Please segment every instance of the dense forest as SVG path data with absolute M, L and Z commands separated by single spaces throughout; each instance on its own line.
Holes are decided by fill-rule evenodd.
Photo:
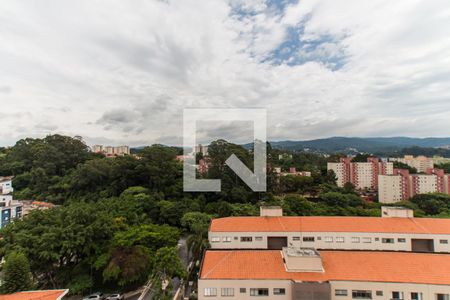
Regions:
M 31 278 L 17 286 L 17 278 L 10 278 L 4 292 L 34 288 L 69 288 L 72 294 L 81 294 L 96 289 L 131 289 L 144 283 L 151 277 L 184 278 L 188 276 L 178 256 L 176 246 L 181 237 L 186 238 L 192 257 L 198 259 L 207 243 L 206 239 L 209 221 L 214 217 L 257 215 L 261 204 L 281 205 L 286 215 L 349 215 L 380 216 L 380 204 L 363 201 L 349 184 L 342 188 L 336 187 L 334 174 L 327 172 L 326 161 L 335 160 L 340 156 L 326 157 L 322 155 L 304 152 L 293 152 L 289 155 L 280 155 L 286 152 L 268 147 L 268 191 L 257 193 L 251 191 L 234 172 L 223 163 L 234 152 L 250 169 L 253 161 L 252 151 L 223 140 L 214 141 L 209 148 L 210 167 L 204 177 L 222 179 L 222 191 L 215 193 L 183 193 L 182 178 L 182 163 L 175 159 L 180 149 L 158 145 L 143 148 L 138 155 L 110 158 L 92 153 L 81 139 L 58 135 L 52 135 L 42 139 L 22 139 L 14 147 L 0 149 L 0 176 L 14 175 L 14 199 L 31 199 L 54 203 L 58 207 L 44 211 L 33 211 L 21 220 L 17 220 L 0 231 L 0 255 L 6 257 L 5 269 L 11 263 L 22 264 L 24 272 L 20 278 Z M 420 195 L 404 204 L 414 209 L 417 216 L 449 216 L 450 198 L 444 195 Z M 273 167 L 281 167 L 284 171 L 293 166 L 299 170 L 312 172 L 312 177 L 288 176 L 276 176 Z

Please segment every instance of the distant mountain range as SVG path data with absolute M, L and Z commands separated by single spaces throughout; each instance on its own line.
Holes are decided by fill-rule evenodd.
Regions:
M 399 137 L 377 137 L 369 138 L 347 137 L 332 137 L 328 138 L 303 141 L 282 141 L 270 142 L 273 148 L 292 150 L 300 150 L 307 149 L 328 152 L 337 152 L 342 151 L 346 152 L 350 151 L 367 152 L 392 152 L 411 147 L 436 148 L 443 148 L 450 149 L 450 138 L 421 138 Z

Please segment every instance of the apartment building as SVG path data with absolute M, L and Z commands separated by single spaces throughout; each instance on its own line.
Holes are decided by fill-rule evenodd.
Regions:
M 411 167 L 416 169 L 418 173 L 424 173 L 429 169 L 433 169 L 434 167 L 434 162 L 432 158 L 430 158 L 423 156 L 419 156 L 415 157 L 411 155 L 406 155 L 402 158 L 390 158 L 389 160 L 393 162 L 395 161 L 403 163 Z
M 210 226 L 208 235 L 211 249 L 280 249 L 284 247 L 311 248 L 329 250 L 366 250 L 432 252 L 450 253 L 450 219 L 422 218 L 414 218 L 412 210 L 395 207 L 383 207 L 381 217 L 306 216 L 282 216 L 282 209 L 269 207 L 271 208 L 261 208 L 261 216 L 243 217 L 230 217 L 213 219 Z
M 12 185 L 12 181 L 13 177 L 12 176 L 2 177 L 0 175 L 0 195 L 3 195 L 12 193 L 14 190 Z
M 130 155 L 130 150 L 129 146 L 111 146 L 95 145 L 91 147 L 92 152 L 103 154 L 108 157 Z
M 264 299 L 297 300 L 375 299 L 408 300 L 448 300 L 450 292 L 450 255 L 442 254 L 366 251 L 317 251 L 313 249 L 295 248 L 284 248 L 280 250 L 210 250 L 205 253 L 198 282 L 198 299 L 235 299 L 244 300 L 259 297 Z
M 289 172 L 283 172 L 281 169 L 281 167 L 275 167 L 274 170 L 277 175 L 284 176 L 293 175 L 291 176 L 296 176 L 311 177 L 312 175 L 312 173 L 308 171 L 296 171 L 298 170 L 294 167 L 290 167 L 288 171 Z
M 352 162 L 350 158 L 341 158 L 339 163 L 335 163 L 331 162 L 327 164 L 328 170 L 332 170 L 336 174 L 338 186 L 343 187 L 347 183 L 352 183 L 357 189 L 362 190 L 367 189 L 374 190 L 378 190 L 378 175 L 388 175 L 393 174 L 393 163 L 381 161 L 377 158 L 371 157 L 367 159 L 367 162 Z
M 22 217 L 22 208 L 23 206 L 21 202 L 13 200 L 13 196 L 10 194 L 13 192 L 12 181 L 12 177 L 0 177 L 0 228 L 2 228 L 13 221 L 16 218 Z
M 378 189 L 379 195 L 379 201 L 382 203 L 394 203 L 407 200 L 417 194 L 438 193 L 443 193 L 450 194 L 450 175 L 444 173 L 444 170 L 438 169 L 427 169 L 425 174 L 410 174 L 408 170 L 400 169 L 395 169 L 393 175 L 379 175 L 379 185 Z

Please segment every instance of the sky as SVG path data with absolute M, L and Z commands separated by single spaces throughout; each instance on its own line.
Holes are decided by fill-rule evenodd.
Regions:
M 257 0 L 136 0 L 132 1 L 110 0 L 42 0 L 38 1 L 6 0 L 0 2 L 0 145 L 12 145 L 22 137 L 41 137 L 53 133 L 82 136 L 88 144 L 130 145 L 135 146 L 157 143 L 180 145 L 182 140 L 182 116 L 184 108 L 267 108 L 267 134 L 269 140 L 302 140 L 336 136 L 450 136 L 450 6 L 447 0 L 344 0 L 261 1 Z M 251 135 L 251 123 L 221 122 L 219 115 L 217 123 L 199 124 L 199 138 L 216 137 L 244 143 Z

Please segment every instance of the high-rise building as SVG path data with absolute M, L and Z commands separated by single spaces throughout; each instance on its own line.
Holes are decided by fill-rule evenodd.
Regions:
M 403 163 L 411 167 L 416 169 L 418 173 L 424 173 L 429 169 L 433 169 L 434 167 L 434 163 L 432 158 L 430 158 L 423 156 L 419 156 L 415 157 L 411 155 L 406 155 L 402 158 L 390 158 L 390 161 L 395 161 Z
M 369 157 L 366 162 L 352 162 L 351 158 L 341 158 L 339 163 L 335 163 L 331 162 L 327 164 L 328 170 L 333 170 L 337 178 L 337 185 L 342 187 L 347 183 L 352 183 L 356 189 L 362 190 L 365 189 L 378 190 L 378 175 L 386 175 L 393 174 L 393 163 L 389 162 L 383 162 L 378 159 L 379 158 Z
M 418 194 L 437 193 L 443 193 L 450 194 L 450 175 L 444 173 L 444 170 L 440 169 L 427 169 L 425 174 L 410 174 L 408 170 L 402 169 L 395 169 L 393 175 L 379 175 L 379 186 L 378 190 L 379 194 L 379 201 L 382 203 L 394 203 L 407 200 Z

